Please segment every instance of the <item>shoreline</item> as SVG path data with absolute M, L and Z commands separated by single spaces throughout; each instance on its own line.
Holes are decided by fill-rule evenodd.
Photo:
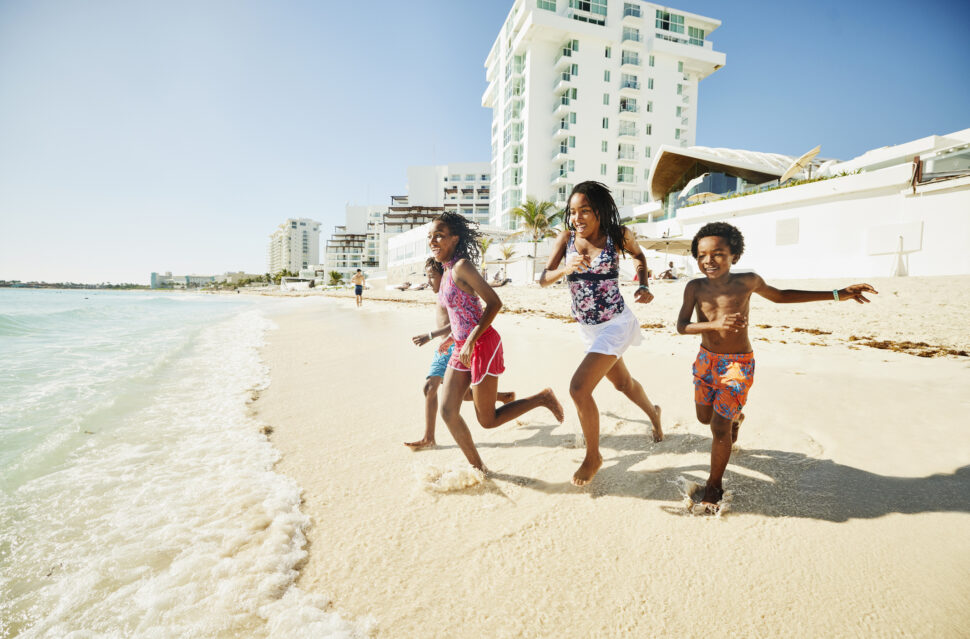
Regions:
M 962 577 L 970 568 L 970 540 L 960 533 L 970 522 L 970 452 L 960 445 L 970 373 L 963 357 L 923 358 L 875 349 L 817 348 L 809 342 L 823 337 L 790 332 L 806 342 L 755 342 L 759 370 L 741 438 L 725 478 L 735 497 L 731 511 L 719 519 L 685 516 L 676 480 L 703 481 L 709 461 L 710 434 L 694 419 L 689 370 L 698 340 L 655 330 L 624 358 L 664 413 L 665 442 L 652 444 L 644 416 L 614 389 L 602 386 L 595 393 L 602 417 L 603 469 L 588 489 L 568 484 L 583 451 L 573 447 L 579 423 L 567 393 L 569 377 L 583 354 L 572 325 L 536 314 L 569 311 L 566 291 L 521 287 L 552 294 L 538 303 L 517 299 L 508 286 L 499 292 L 509 311 L 530 303 L 529 313 L 502 312 L 495 321 L 505 343 L 507 368 L 499 388 L 528 394 L 548 385 L 558 393 L 568 415 L 563 426 L 538 411 L 489 432 L 479 428 L 468 405 L 461 409 L 492 475 L 485 482 L 458 491 L 438 492 L 427 479 L 435 472 L 463 467 L 463 459 L 439 417 L 436 449 L 414 453 L 401 445 L 423 429 L 422 386 L 431 352 L 409 344 L 431 321 L 433 300 L 387 300 L 355 309 L 351 295 L 308 295 L 320 301 L 279 315 L 262 351 L 273 381 L 252 406 L 282 456 L 276 468 L 303 487 L 304 511 L 315 522 L 307 534 L 309 555 L 296 586 L 332 598 L 334 609 L 349 618 L 377 617 L 376 636 L 447 637 L 470 631 L 505 636 L 701 636 L 711 632 L 710 610 L 715 610 L 720 633 L 750 635 L 792 634 L 956 636 L 970 617 L 965 606 L 970 590 Z M 919 414 L 897 410 L 903 394 L 923 399 Z M 868 324 L 880 325 L 886 312 L 875 304 L 850 310 L 878 313 Z

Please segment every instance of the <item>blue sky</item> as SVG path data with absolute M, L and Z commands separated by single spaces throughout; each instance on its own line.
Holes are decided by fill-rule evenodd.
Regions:
M 267 237 L 286 217 L 310 217 L 323 223 L 322 242 L 343 218 L 345 204 L 386 204 L 390 195 L 405 193 L 407 165 L 489 160 L 490 111 L 479 106 L 485 86 L 483 62 L 511 5 L 511 0 L 315 1 L 134 1 L 0 0 L 0 279 L 147 283 L 151 271 L 206 274 L 237 270 L 264 272 Z M 727 65 L 700 84 L 697 144 L 798 154 L 821 143 L 823 156 L 846 159 L 872 148 L 970 127 L 970 82 L 965 81 L 970 46 L 963 30 L 970 21 L 970 3 L 927 0 L 920 3 L 819 0 L 812 3 L 696 0 L 676 3 L 672 7 L 720 19 L 723 25 L 710 36 L 715 48 L 727 54 Z

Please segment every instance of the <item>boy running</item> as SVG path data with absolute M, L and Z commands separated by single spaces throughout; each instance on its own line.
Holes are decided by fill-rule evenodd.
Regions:
M 701 503 L 708 515 L 717 513 L 723 493 L 722 478 L 729 460 L 732 446 L 744 417 L 741 411 L 753 381 L 755 362 L 747 332 L 750 295 L 754 292 L 775 303 L 794 303 L 831 300 L 838 301 L 853 299 L 860 303 L 870 302 L 862 293 L 878 293 L 870 284 L 857 284 L 831 291 L 779 290 L 769 285 L 755 273 L 730 273 L 731 265 L 737 263 L 744 249 L 744 238 L 738 229 L 728 223 L 714 222 L 703 226 L 693 238 L 691 250 L 705 278 L 691 280 L 685 287 L 683 304 L 677 320 L 677 329 L 679 334 L 700 334 L 702 338 L 700 350 L 693 367 L 696 414 L 701 423 L 710 425 L 712 433 L 711 468 Z M 697 322 L 690 322 L 696 309 Z

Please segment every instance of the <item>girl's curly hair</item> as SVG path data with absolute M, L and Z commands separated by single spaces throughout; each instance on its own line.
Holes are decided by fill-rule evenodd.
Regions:
M 481 259 L 479 242 L 481 235 L 478 229 L 478 224 L 470 221 L 459 213 L 445 212 L 437 216 L 434 220 L 443 222 L 449 229 L 452 234 L 458 236 L 459 240 L 452 259 L 466 259 L 477 265 Z

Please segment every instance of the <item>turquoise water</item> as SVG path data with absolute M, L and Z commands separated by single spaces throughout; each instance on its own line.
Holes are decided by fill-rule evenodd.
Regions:
M 0 637 L 108 637 L 353 636 L 354 626 L 326 609 L 327 600 L 304 593 L 292 585 L 305 555 L 304 531 L 310 522 L 300 510 L 300 487 L 272 470 L 278 454 L 262 434 L 247 402 L 271 381 L 258 353 L 267 331 L 275 327 L 268 315 L 278 301 L 256 297 L 121 291 L 0 290 Z

